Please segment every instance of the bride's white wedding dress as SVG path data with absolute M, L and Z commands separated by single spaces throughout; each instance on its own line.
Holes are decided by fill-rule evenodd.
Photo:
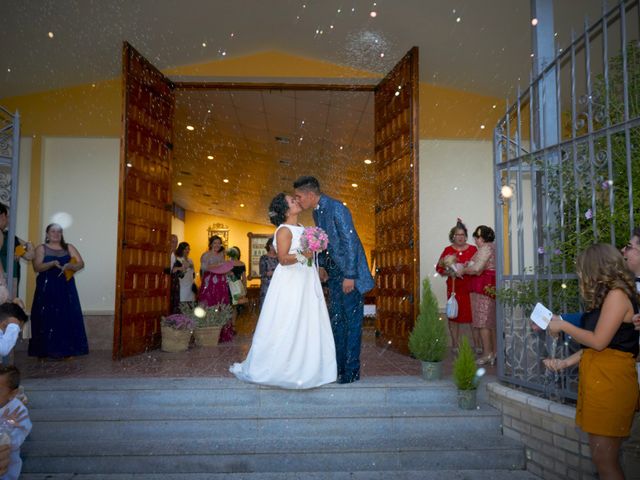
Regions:
M 266 295 L 253 338 L 251 348 L 245 361 L 231 366 L 230 371 L 243 381 L 291 389 L 304 389 L 316 387 L 336 381 L 337 373 L 335 346 L 328 312 L 316 268 L 304 264 L 296 263 L 292 265 L 278 265 L 275 270 Z M 293 237 L 289 253 L 295 254 L 300 247 L 300 237 L 305 227 L 282 224 L 278 228 L 290 228 Z M 272 245 L 276 248 L 276 242 Z

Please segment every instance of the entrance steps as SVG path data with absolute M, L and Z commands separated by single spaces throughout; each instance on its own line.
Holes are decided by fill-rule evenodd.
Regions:
M 502 436 L 499 412 L 481 401 L 477 411 L 458 410 L 455 387 L 448 381 L 427 383 L 416 377 L 371 377 L 350 385 L 331 385 L 307 391 L 296 391 L 254 386 L 227 378 L 157 378 L 53 379 L 24 381 L 34 430 L 23 446 L 23 480 L 126 480 L 283 479 L 356 479 L 530 479 L 537 478 L 526 472 L 523 445 Z

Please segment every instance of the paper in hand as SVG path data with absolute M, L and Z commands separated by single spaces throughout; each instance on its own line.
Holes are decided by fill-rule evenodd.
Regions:
M 530 316 L 530 319 L 543 330 L 547 330 L 546 329 L 550 322 L 552 317 L 552 312 L 540 303 L 536 303 L 535 307 Z

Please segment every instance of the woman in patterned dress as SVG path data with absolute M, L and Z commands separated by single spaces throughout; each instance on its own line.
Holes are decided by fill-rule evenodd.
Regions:
M 481 225 L 475 229 L 473 235 L 478 250 L 468 264 L 460 273 L 472 278 L 470 297 L 473 323 L 473 327 L 479 330 L 482 343 L 483 356 L 477 360 L 478 365 L 494 364 L 496 359 L 496 306 L 494 290 L 486 287 L 495 287 L 495 249 L 494 245 L 495 233 L 489 226 Z
M 458 347 L 460 330 L 460 325 L 471 325 L 472 319 L 469 291 L 470 279 L 466 277 L 457 278 L 453 267 L 447 267 L 447 263 L 451 263 L 455 257 L 455 263 L 460 268 L 471 259 L 476 252 L 476 247 L 467 243 L 468 234 L 466 226 L 458 219 L 456 225 L 449 231 L 449 238 L 451 245 L 447 246 L 442 253 L 437 264 L 436 269 L 439 274 L 447 277 L 447 297 L 448 299 L 455 290 L 455 297 L 458 303 L 458 316 L 455 318 L 449 318 L 449 329 L 452 343 L 452 347 L 455 353 Z M 476 343 L 474 334 L 474 345 Z

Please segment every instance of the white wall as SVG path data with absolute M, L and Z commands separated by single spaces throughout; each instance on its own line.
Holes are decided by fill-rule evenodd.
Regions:
M 116 258 L 118 197 L 118 187 L 120 144 L 118 138 L 69 138 L 47 137 L 43 139 L 42 206 L 42 230 L 53 221 L 61 223 L 55 215 L 66 214 L 72 222 L 70 226 L 63 225 L 65 240 L 77 247 L 87 266 L 75 276 L 83 311 L 87 313 L 114 313 Z M 33 239 L 35 243 L 42 243 L 43 239 Z
M 456 224 L 456 218 L 460 217 L 467 226 L 469 233 L 469 242 L 473 244 L 471 234 L 474 228 L 483 223 L 494 228 L 493 187 L 493 162 L 492 143 L 483 141 L 431 140 L 420 140 L 420 159 L 419 173 L 420 191 L 420 272 L 422 280 L 428 275 L 441 308 L 446 302 L 446 290 L 445 279 L 437 275 L 434 267 L 443 249 L 449 244 L 448 231 Z

